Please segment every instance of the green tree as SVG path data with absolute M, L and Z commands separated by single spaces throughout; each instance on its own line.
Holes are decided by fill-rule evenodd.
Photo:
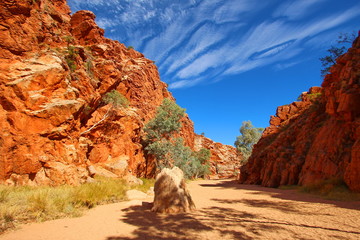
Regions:
M 181 124 L 180 120 L 185 114 L 185 110 L 169 99 L 165 98 L 162 104 L 157 110 L 155 118 L 150 121 L 145 127 L 144 131 L 146 132 L 145 142 L 150 143 L 157 141 L 161 139 L 170 139 L 171 136 L 176 133 L 181 129 Z
M 175 136 L 181 129 L 181 119 L 185 114 L 185 110 L 169 99 L 164 99 L 164 100 L 157 110 L 156 115 L 144 128 L 145 136 L 143 137 L 145 149 L 147 153 L 153 155 L 156 159 L 156 165 L 159 170 L 166 167 L 170 168 L 173 166 L 177 166 L 182 169 L 186 178 L 201 177 L 205 176 L 207 174 L 209 167 L 207 161 L 210 156 L 210 150 L 208 155 L 206 150 L 201 150 L 198 152 L 194 152 L 187 146 L 185 146 L 183 139 Z
M 203 148 L 198 151 L 199 152 L 194 152 L 193 154 L 196 160 L 197 160 L 196 163 L 197 164 L 195 174 L 195 178 L 202 177 L 204 177 L 210 173 L 210 167 L 209 160 L 211 156 L 211 153 L 209 149 Z
M 328 74 L 331 67 L 335 64 L 336 64 L 336 59 L 342 55 L 343 54 L 344 54 L 349 44 L 350 44 L 354 41 L 356 36 L 355 32 L 350 33 L 352 34 L 346 33 L 340 33 L 336 42 L 338 42 L 336 46 L 332 45 L 327 51 L 329 54 L 323 57 L 319 58 L 321 62 L 323 68 L 321 70 L 321 76 L 323 77 Z
M 262 133 L 264 129 L 262 128 L 256 128 L 252 125 L 251 121 L 243 121 L 240 130 L 241 135 L 236 138 L 235 145 L 237 149 L 237 150 L 241 152 L 244 158 L 242 162 L 243 163 L 247 162 L 247 161 L 251 154 L 252 153 L 253 145 L 257 143 L 261 137 Z

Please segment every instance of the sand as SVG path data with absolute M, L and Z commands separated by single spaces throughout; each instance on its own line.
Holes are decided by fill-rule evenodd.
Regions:
M 24 225 L 18 230 L 12 231 L 0 236 L 0 240 L 116 240 L 139 239 L 213 239 L 217 240 L 232 239 L 360 239 L 360 202 L 346 202 L 325 200 L 310 195 L 299 193 L 293 190 L 281 190 L 249 185 L 240 185 L 230 180 L 202 180 L 189 183 L 188 186 L 197 208 L 194 212 L 185 214 L 163 215 L 152 213 L 150 209 L 151 198 L 143 200 L 136 200 L 100 206 L 92 209 L 83 216 L 78 218 L 69 218 L 39 223 Z

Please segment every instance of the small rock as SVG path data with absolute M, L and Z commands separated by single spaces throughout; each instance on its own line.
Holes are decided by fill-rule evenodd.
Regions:
M 143 185 L 143 181 L 141 179 L 134 177 L 136 176 L 130 175 L 128 175 L 124 178 L 128 184 L 133 185 Z

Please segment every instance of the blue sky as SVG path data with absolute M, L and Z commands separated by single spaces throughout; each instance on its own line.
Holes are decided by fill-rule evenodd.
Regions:
M 92 10 L 97 16 L 96 23 L 105 30 L 105 36 L 133 47 L 155 62 L 159 69 L 161 79 L 169 84 L 169 88 L 180 106 L 186 109 L 195 126 L 195 132 L 201 133 L 217 142 L 232 145 L 238 135 L 242 121 L 251 120 L 256 127 L 268 127 L 270 115 L 275 115 L 277 106 L 288 104 L 296 100 L 299 95 L 313 86 L 320 86 L 322 81 L 320 74 L 321 65 L 318 59 L 326 54 L 326 49 L 336 42 L 338 34 L 360 30 L 360 2 L 355 0 L 183 0 L 67 0 L 73 13 L 79 10 Z

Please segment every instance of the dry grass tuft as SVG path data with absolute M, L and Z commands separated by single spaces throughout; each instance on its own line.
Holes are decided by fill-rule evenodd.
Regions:
M 97 178 L 94 183 L 88 183 L 78 186 L 71 186 L 67 185 L 55 187 L 43 186 L 36 187 L 24 186 L 9 187 L 0 185 L 0 233 L 10 228 L 14 228 L 19 223 L 38 221 L 43 221 L 66 217 L 73 217 L 80 216 L 85 209 L 92 208 L 98 205 L 126 200 L 126 191 L 133 188 L 146 192 L 150 187 L 154 185 L 154 180 L 149 180 L 143 179 L 144 185 L 136 186 L 129 186 L 123 179 Z
M 356 193 L 350 191 L 347 186 L 343 181 L 343 180 L 336 178 L 332 178 L 322 181 L 320 181 L 310 185 L 300 187 L 300 191 L 312 194 L 319 195 L 325 198 L 330 200 L 349 201 L 359 201 L 360 199 L 360 194 Z

